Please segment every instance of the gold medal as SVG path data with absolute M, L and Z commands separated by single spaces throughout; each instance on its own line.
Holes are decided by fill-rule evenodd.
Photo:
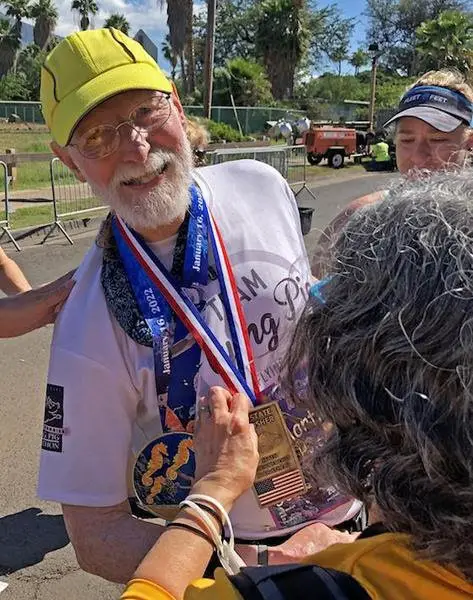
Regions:
M 287 499 L 303 495 L 307 489 L 304 477 L 284 419 L 280 407 L 276 401 L 258 406 L 250 411 L 250 422 L 254 424 L 258 439 L 258 447 L 260 458 L 256 475 L 254 487 L 261 508 L 274 505 Z
M 160 436 L 146 445 L 144 449 L 137 455 L 133 470 L 133 487 L 135 495 L 141 507 L 156 516 L 171 521 L 179 511 L 179 504 L 187 497 L 195 476 L 195 456 L 193 448 L 193 437 L 190 433 L 178 432 L 171 432 Z

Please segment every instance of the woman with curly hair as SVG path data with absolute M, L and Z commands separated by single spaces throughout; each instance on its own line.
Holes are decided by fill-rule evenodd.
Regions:
M 459 600 L 473 597 L 473 255 L 473 182 L 469 173 L 440 172 L 431 177 L 402 183 L 380 202 L 356 211 L 336 241 L 329 276 L 312 290 L 312 298 L 296 328 L 287 363 L 289 385 L 294 401 L 310 409 L 327 431 L 327 442 L 313 459 L 314 477 L 369 505 L 370 525 L 353 543 L 336 544 L 310 557 L 304 566 L 249 568 L 229 576 L 217 568 L 215 580 L 200 579 L 213 549 L 208 520 L 219 531 L 222 513 L 215 510 L 217 500 L 228 511 L 237 497 L 250 485 L 255 474 L 257 455 L 255 434 L 248 420 L 247 398 L 215 389 L 201 407 L 196 442 L 198 476 L 192 492 L 200 508 L 187 503 L 145 559 L 121 599 L 126 600 L 195 600 L 288 599 Z M 306 386 L 299 386 L 301 371 L 307 371 Z

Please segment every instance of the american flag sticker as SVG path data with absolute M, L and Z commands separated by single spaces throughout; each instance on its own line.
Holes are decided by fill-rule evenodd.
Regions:
M 306 491 L 306 484 L 301 472 L 296 469 L 285 474 L 257 482 L 254 487 L 261 507 L 271 506 L 289 498 L 301 495 Z
M 258 448 L 260 459 L 255 480 L 254 489 L 261 507 L 271 506 L 284 500 L 302 495 L 307 491 L 306 483 L 279 405 L 275 401 L 257 407 L 250 412 L 250 422 L 254 424 L 258 439 Z

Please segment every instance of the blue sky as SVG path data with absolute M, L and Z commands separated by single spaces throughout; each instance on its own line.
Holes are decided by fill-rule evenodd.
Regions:
M 166 11 L 159 8 L 160 0 L 97 0 L 100 10 L 94 22 L 95 27 L 100 27 L 104 21 L 111 13 L 116 12 L 125 14 L 131 25 L 131 34 L 134 35 L 139 29 L 143 29 L 158 46 L 159 60 L 163 68 L 168 69 L 168 65 L 161 58 L 161 44 L 167 32 L 166 17 Z M 361 14 L 365 8 L 365 0 L 340 0 L 336 3 L 346 17 L 356 17 L 356 25 L 352 40 L 352 49 L 356 49 L 360 44 L 364 42 L 366 26 L 366 18 Z M 57 31 L 59 35 L 66 35 L 78 29 L 78 19 L 70 11 L 71 0 L 56 0 L 60 15 Z M 327 0 L 319 0 L 319 7 L 334 3 Z M 196 10 L 203 4 L 195 0 Z M 351 72 L 347 65 L 346 71 Z

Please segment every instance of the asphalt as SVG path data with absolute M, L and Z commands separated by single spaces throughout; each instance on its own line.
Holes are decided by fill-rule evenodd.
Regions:
M 0 476 L 0 580 L 9 583 L 8 589 L 0 593 L 1 600 L 115 600 L 120 596 L 120 587 L 84 573 L 79 569 L 71 546 L 68 541 L 59 505 L 39 501 L 35 494 L 45 385 L 52 326 L 16 339 L 0 341 L 0 366 L 1 370 L 0 391 L 0 454 L 2 461 Z M 36 238 L 22 240 L 23 250 L 18 253 L 8 243 L 3 247 L 20 265 L 34 286 L 53 279 L 78 265 L 82 257 L 93 241 L 94 231 L 76 229 L 73 247 L 60 235 L 41 246 Z M 312 186 L 315 199 L 304 191 L 299 194 L 299 204 L 314 208 L 313 229 L 305 239 L 310 254 L 320 232 L 328 223 L 350 200 L 384 187 L 397 176 L 374 174 L 353 177 L 347 176 L 322 181 Z

